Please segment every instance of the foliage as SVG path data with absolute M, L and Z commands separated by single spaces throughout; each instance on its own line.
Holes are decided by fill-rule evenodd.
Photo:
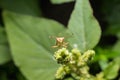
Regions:
M 120 5 L 119 0 L 97 0 L 103 3 L 98 7 L 100 14 L 104 14 L 104 16 L 99 16 L 93 15 L 93 10 L 92 10 L 91 6 L 92 6 L 94 10 L 94 4 L 92 4 L 94 2 L 96 3 L 95 6 L 97 9 L 97 1 L 91 1 L 91 5 L 90 4 L 89 0 L 49 0 L 53 6 L 58 5 L 63 5 L 63 3 L 67 3 L 66 5 L 70 3 L 76 3 L 71 7 L 75 7 L 70 14 L 70 17 L 68 21 L 68 25 L 67 26 L 58 22 L 57 20 L 49 19 L 46 17 L 44 11 L 45 7 L 42 7 L 42 5 L 45 0 L 11 0 L 13 1 L 5 0 L 0 0 L 1 15 L 2 19 L 0 19 L 0 80 L 55 80 L 55 73 L 57 77 L 62 76 L 63 80 L 86 80 L 89 74 L 90 78 L 87 80 L 104 80 L 119 79 L 120 61 L 120 24 L 120 17 L 119 13 Z M 65 43 L 69 43 L 65 47 L 68 49 L 69 53 L 61 53 L 58 51 L 62 49 L 56 44 L 64 45 Z M 89 49 L 94 49 L 96 54 L 91 63 L 90 61 L 93 56 L 89 55 Z M 62 42 L 55 43 L 56 38 L 67 38 L 64 36 L 68 36 L 71 35 L 66 41 L 62 40 Z M 114 36 L 116 41 L 114 43 L 110 43 L 106 44 L 108 42 L 112 40 L 111 36 Z M 68 62 L 74 62 L 82 64 L 86 64 L 81 66 L 72 64 Z M 107 25 L 101 25 L 103 23 L 99 19 L 103 20 L 103 22 L 107 22 Z M 74 69 L 79 68 L 79 76 Z M 93 66 L 95 67 L 99 66 L 100 70 L 97 71 Z M 54 45 L 59 47 L 54 50 L 52 47 Z M 101 35 L 100 25 L 103 31 Z M 68 72 L 66 77 L 65 70 L 69 71 Z M 97 20 L 94 16 L 98 17 L 98 22 Z M 94 13 L 98 13 L 95 9 Z M 106 38 L 110 36 L 110 40 Z M 47 7 L 48 2 L 45 2 Z M 8 76 L 15 76 L 12 78 Z M 64 14 L 58 13 L 60 14 L 64 16 Z M 78 50 L 74 50 L 75 47 Z M 52 36 L 54 38 L 49 38 Z M 58 75 L 59 71 L 61 73 Z M 56 13 L 55 11 L 52 13 Z M 69 50 L 74 49 L 71 51 Z M 106 29 L 103 28 L 106 27 Z M 90 68 L 90 73 L 89 71 Z M 57 75 L 56 73 L 57 70 Z
M 87 50 L 92 48 L 98 43 L 100 36 L 101 33 L 100 28 L 98 23 L 93 16 L 93 14 L 88 0 L 77 0 L 75 6 L 75 7 L 71 15 L 71 17 L 69 21 L 68 28 L 70 31 L 71 32 L 73 33 L 74 37 L 70 40 L 70 44 L 72 45 L 76 44 L 79 49 L 83 52 Z
M 52 0 L 50 1 L 54 4 L 60 4 L 70 2 L 75 0 Z

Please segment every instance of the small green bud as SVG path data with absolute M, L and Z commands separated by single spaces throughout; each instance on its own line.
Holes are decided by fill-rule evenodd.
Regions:
M 77 64 L 78 67 L 81 67 L 86 65 L 86 62 L 80 57 Z
M 95 55 L 95 51 L 91 50 L 86 51 L 83 55 L 82 58 L 85 62 L 86 62 L 90 61 L 93 57 Z
M 72 48 L 71 55 L 71 59 L 70 64 L 76 64 L 77 63 L 79 58 L 81 55 L 80 51 L 76 48 L 74 48 L 73 50 Z
M 55 52 L 54 56 L 58 63 L 62 65 L 63 66 L 59 67 L 57 71 L 55 77 L 56 75 L 56 79 L 62 79 L 62 80 L 67 76 L 65 75 L 70 75 L 76 79 L 77 80 L 89 80 L 91 76 L 88 71 L 89 71 L 89 67 L 87 66 L 87 62 L 88 62 L 92 59 L 95 54 L 96 53 L 92 50 L 89 50 L 87 51 L 83 54 L 81 54 L 79 50 L 75 48 L 74 50 L 73 48 L 71 52 L 69 52 L 66 48 L 62 48 Z
M 68 74 L 70 74 L 70 68 L 67 66 L 64 65 L 60 67 L 59 68 L 57 71 L 56 76 L 55 74 L 56 79 L 62 79 Z
M 79 75 L 78 75 L 75 73 L 71 73 L 72 77 L 76 78 L 74 79 L 77 80 L 81 80 Z
M 74 49 L 71 51 L 74 56 L 79 57 L 81 56 L 81 54 L 79 50 L 75 48 L 76 49 Z
M 63 66 L 59 67 L 57 71 L 55 76 L 57 80 L 58 79 L 63 79 L 66 74 L 66 73 Z
M 64 71 L 65 69 L 66 74 L 70 74 L 71 69 L 70 68 L 69 66 L 64 66 Z
M 88 73 L 89 69 L 89 67 L 87 66 L 83 66 L 85 67 L 80 68 L 80 71 L 82 75 L 85 75 L 89 77 Z
M 87 63 L 88 62 L 92 59 L 95 54 L 96 53 L 92 50 L 89 50 L 87 51 L 80 57 L 79 58 L 77 65 L 79 67 L 85 66 Z
M 58 63 L 63 64 L 65 64 L 69 62 L 71 58 L 70 53 L 66 48 L 61 48 L 63 49 L 59 49 L 59 50 L 55 52 L 54 56 Z

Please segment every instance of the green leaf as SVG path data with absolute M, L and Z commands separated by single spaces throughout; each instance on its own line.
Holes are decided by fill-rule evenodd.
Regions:
M 51 49 L 51 46 L 54 45 L 54 40 L 50 40 L 49 37 L 49 36 L 53 36 L 59 33 L 64 30 L 64 29 L 63 25 L 59 24 L 59 23 L 52 20 L 41 18 L 34 17 L 22 15 L 17 14 L 9 12 L 5 11 L 7 12 L 4 12 L 4 20 L 8 36 L 12 52 L 12 55 L 14 59 L 15 63 L 20 69 L 24 75 L 28 80 L 53 80 L 54 78 L 55 73 L 57 68 L 58 68 L 58 64 L 56 62 L 53 58 L 53 54 L 54 54 Z
M 52 0 L 50 1 L 54 4 L 60 4 L 69 2 L 76 1 L 74 0 Z
M 16 12 L 18 13 L 27 14 L 34 16 L 40 16 L 41 14 L 39 7 L 38 0 L 0 0 L 0 6 L 1 8 Z
M 88 49 L 94 48 L 94 47 L 98 42 L 100 38 L 101 32 L 99 25 L 96 19 L 94 18 L 92 9 L 91 9 L 90 5 L 89 0 L 76 0 L 75 8 L 74 9 L 71 15 L 71 17 L 68 25 L 69 31 L 73 33 L 74 37 L 70 39 L 70 44 L 71 42 L 72 46 L 77 45 L 79 49 L 83 52 Z
M 102 70 L 104 70 L 108 65 L 108 60 L 104 61 L 106 60 L 101 60 L 100 59 L 99 64 Z
M 115 58 L 115 60 L 119 65 L 119 69 L 120 67 L 120 56 L 119 56 Z
M 119 39 L 113 47 L 114 48 L 112 49 L 120 54 L 120 41 Z
M 104 77 L 109 80 L 116 78 L 118 74 L 118 72 L 120 68 L 119 61 L 116 61 L 119 59 L 115 59 L 117 60 L 112 61 L 108 66 L 103 72 L 104 72 Z
M 95 50 L 96 54 L 94 58 L 95 63 L 97 61 L 107 61 L 109 59 L 113 59 L 120 55 L 117 51 L 113 50 L 113 48 L 102 48 L 96 47 Z
M 4 64 L 9 61 L 11 60 L 11 56 L 8 44 L 6 34 L 5 36 L 5 31 L 1 26 L 0 28 L 0 65 L 3 64 Z

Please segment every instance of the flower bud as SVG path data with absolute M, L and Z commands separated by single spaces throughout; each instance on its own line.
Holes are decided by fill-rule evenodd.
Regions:
M 77 58 L 78 58 L 82 55 L 81 54 L 79 50 L 75 48 L 76 49 L 74 49 L 71 51 L 73 56 Z
M 91 50 L 86 51 L 83 55 L 82 58 L 85 62 L 86 62 L 90 61 L 93 57 L 95 55 L 95 51 Z
M 68 74 L 70 74 L 70 68 L 68 66 L 62 65 L 64 66 L 59 67 L 55 76 L 56 76 L 56 79 L 62 79 Z
M 64 67 L 62 66 L 60 67 L 59 67 L 57 71 L 55 76 L 57 80 L 58 79 L 63 79 L 66 74 L 65 70 L 64 72 Z
M 58 63 L 61 64 L 65 64 L 69 62 L 71 57 L 70 58 L 70 54 L 69 51 L 65 48 L 61 48 L 63 49 L 60 49 L 56 52 L 55 52 L 54 56 Z

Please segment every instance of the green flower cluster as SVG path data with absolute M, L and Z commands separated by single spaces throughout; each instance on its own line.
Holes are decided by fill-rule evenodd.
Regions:
M 73 48 L 71 52 L 69 52 L 66 48 L 62 48 L 55 52 L 54 56 L 56 60 L 58 63 L 58 64 L 62 64 L 61 65 L 58 69 L 55 76 L 57 80 L 58 79 L 64 79 L 66 75 L 70 75 L 71 76 L 77 80 L 81 80 L 87 77 L 88 79 L 90 76 L 90 75 L 88 71 L 89 71 L 89 67 L 87 65 L 88 62 L 92 59 L 95 54 L 96 53 L 92 50 L 89 50 L 85 52 L 82 54 L 79 50 L 75 48 L 74 50 Z

